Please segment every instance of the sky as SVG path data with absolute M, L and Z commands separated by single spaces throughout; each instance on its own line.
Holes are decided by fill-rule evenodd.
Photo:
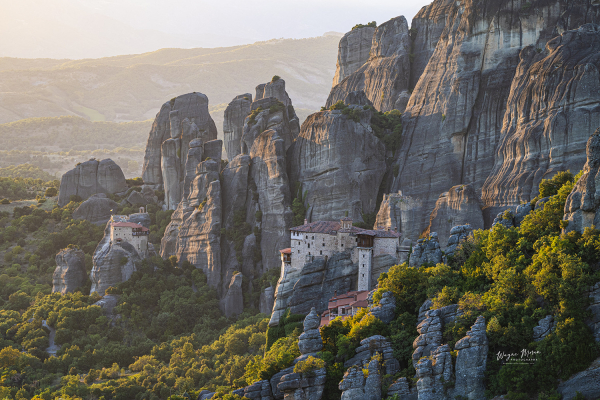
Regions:
M 214 0 L 210 1 L 172 0 L 0 0 L 0 36 L 11 39 L 0 41 L 0 56 L 68 58 L 98 57 L 151 51 L 166 47 L 218 47 L 250 43 L 277 38 L 302 38 L 319 36 L 332 31 L 346 33 L 356 24 L 375 21 L 379 24 L 402 14 L 410 21 L 421 7 L 428 4 L 431 0 L 306 0 L 299 1 L 279 0 Z

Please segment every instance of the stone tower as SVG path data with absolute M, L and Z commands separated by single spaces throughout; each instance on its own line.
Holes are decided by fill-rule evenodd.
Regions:
M 372 233 L 368 231 L 362 232 L 357 235 L 358 239 L 357 244 L 359 269 L 358 284 L 358 291 L 367 291 L 371 290 L 371 282 L 372 262 L 373 246 L 374 238 Z

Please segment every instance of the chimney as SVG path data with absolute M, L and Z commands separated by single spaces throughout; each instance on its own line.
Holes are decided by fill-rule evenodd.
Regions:
M 304 225 L 308 224 L 306 217 L 304 220 Z
M 395 228 L 394 226 L 394 232 L 397 232 L 398 231 L 396 226 Z
M 334 293 L 334 297 L 337 297 L 337 290 L 335 290 Z

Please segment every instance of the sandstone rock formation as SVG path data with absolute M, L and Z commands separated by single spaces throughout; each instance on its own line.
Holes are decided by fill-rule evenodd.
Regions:
M 130 244 L 126 242 L 112 243 L 110 239 L 110 223 L 107 223 L 103 238 L 98 245 L 93 256 L 93 267 L 90 276 L 92 282 L 91 293 L 96 292 L 103 296 L 108 287 L 113 287 L 122 282 L 127 281 L 136 270 L 136 263 L 140 263 L 141 259 L 136 249 Z
M 62 250 L 56 255 L 55 259 L 57 266 L 53 275 L 53 286 L 52 291 L 53 293 L 57 292 L 63 294 L 74 292 L 78 288 L 82 286 L 86 283 L 87 279 L 85 267 L 85 256 L 82 250 L 66 248 Z
M 440 195 L 436 203 L 434 211 L 431 213 L 429 226 L 427 232 L 437 232 L 441 248 L 445 249 L 451 234 L 450 232 L 452 228 L 458 225 L 465 225 L 469 224 L 473 229 L 484 229 L 484 222 L 479 197 L 471 185 L 456 185 Z
M 58 204 L 61 207 L 69 203 L 71 196 L 75 195 L 84 200 L 91 196 L 99 193 L 112 194 L 122 192 L 127 190 L 127 186 L 124 175 L 121 169 L 115 162 L 110 159 L 99 161 L 92 159 L 91 160 L 78 164 L 75 168 L 65 173 L 62 177 L 59 191 Z
M 443 255 L 439 243 L 437 232 L 432 232 L 427 239 L 423 238 L 418 240 L 416 245 L 413 248 L 409 261 L 409 265 L 412 267 L 419 267 L 425 263 L 434 264 L 441 263 Z
M 533 328 L 533 341 L 540 341 L 553 331 L 556 327 L 556 323 L 552 315 L 549 315 L 544 318 L 540 320 L 537 326 Z
M 158 184 L 163 183 L 163 172 L 161 166 L 161 146 L 167 139 L 180 138 L 180 154 L 181 166 L 185 166 L 185 161 L 182 157 L 187 156 L 189 142 L 196 138 L 201 138 L 203 142 L 217 139 L 217 129 L 208 112 L 208 98 L 203 94 L 195 92 L 179 96 L 164 104 L 156 117 L 150 132 L 145 154 L 142 178 L 146 184 Z
M 595 286 L 590 287 L 589 293 L 590 305 L 588 309 L 591 314 L 591 318 L 586 322 L 592 331 L 597 342 L 600 342 L 600 281 L 594 285 Z
M 363 91 L 378 111 L 389 111 L 393 109 L 405 110 L 399 105 L 406 102 L 401 100 L 401 94 L 409 90 L 411 40 L 407 21 L 404 16 L 392 19 L 376 28 L 373 37 L 368 61 L 354 72 L 346 77 L 333 87 L 326 103 L 327 109 L 340 100 L 344 100 L 347 94 L 354 91 Z M 342 40 L 340 44 L 340 53 L 338 57 L 338 65 L 343 52 Z M 351 31 L 348 35 L 352 35 Z
M 490 174 L 494 170 L 484 192 L 484 204 L 489 210 L 484 219 L 488 224 L 501 207 L 519 204 L 520 199 L 506 193 L 521 192 L 530 194 L 521 183 L 503 184 L 502 188 L 492 182 L 504 182 L 500 175 L 520 177 L 516 171 L 538 171 L 535 179 L 522 176 L 527 188 L 535 188 L 534 182 L 555 169 L 549 166 L 547 158 L 536 156 L 542 134 L 527 134 L 512 127 L 518 122 L 543 130 L 554 125 L 539 123 L 550 114 L 559 114 L 565 105 L 566 118 L 579 107 L 579 100 L 589 95 L 563 96 L 562 91 L 572 87 L 569 72 L 564 76 L 535 75 L 536 67 L 526 67 L 527 55 L 545 47 L 545 43 L 559 32 L 579 27 L 583 22 L 598 20 L 598 8 L 584 1 L 557 4 L 550 2 L 538 5 L 534 13 L 522 8 L 520 3 L 435 0 L 415 17 L 415 41 L 423 50 L 420 56 L 427 60 L 433 38 L 442 31 L 434 51 L 415 86 L 403 117 L 403 139 L 396 163 L 398 173 L 391 187 L 392 191 L 402 190 L 405 195 L 422 200 L 425 212 L 422 218 L 433 210 L 439 194 L 458 184 L 471 184 L 478 194 Z M 577 133 L 568 143 L 544 141 L 558 151 L 556 158 L 558 169 L 568 168 L 563 159 L 574 152 L 581 133 Z M 538 57 L 547 57 L 547 66 L 551 65 L 557 50 L 550 45 L 548 52 L 542 51 Z M 511 163 L 517 154 L 520 160 L 535 160 L 539 168 L 520 163 L 513 168 Z M 569 134 L 571 125 L 567 128 L 554 127 L 559 138 Z M 519 53 L 529 45 L 534 46 L 520 55 L 523 61 L 519 67 Z M 582 162 L 575 157 L 571 163 L 572 169 Z M 518 114 L 512 110 L 521 108 L 528 110 Z M 520 145 L 518 138 L 532 143 Z M 533 93 L 543 93 L 539 98 L 532 98 Z M 428 222 L 423 220 L 419 225 L 424 229 Z M 573 62 L 577 65 L 579 55 L 574 55 Z M 519 38 L 516 43 L 506 38 Z M 533 100 L 536 106 L 527 107 Z M 570 65 L 565 58 L 562 65 Z M 548 84 L 549 90 L 541 89 Z
M 349 369 L 345 372 L 343 380 L 339 384 L 339 389 L 342 391 L 341 400 L 381 400 L 381 375 L 379 361 L 376 359 L 372 359 L 368 365 L 368 376 L 365 378 L 362 368 L 354 366 Z
M 462 396 L 470 400 L 473 400 L 485 398 L 485 386 L 484 381 L 489 347 L 486 332 L 485 317 L 479 316 L 474 324 L 464 337 L 455 344 L 455 350 L 459 350 L 456 361 L 456 379 L 454 391 L 454 396 Z
M 532 45 L 521 52 L 519 65 L 512 85 L 500 143 L 494 167 L 483 189 L 483 199 L 487 206 L 502 206 L 518 204 L 522 201 L 530 201 L 537 193 L 537 189 L 541 180 L 556 171 L 564 170 L 579 171 L 585 163 L 583 149 L 589 136 L 600 123 L 600 107 L 589 107 L 600 99 L 600 84 L 598 80 L 600 64 L 598 53 L 600 46 L 600 25 L 587 24 L 574 31 L 567 31 L 547 43 L 545 52 L 539 54 Z M 538 117 L 544 114 L 544 124 L 540 124 Z M 531 149 L 524 154 L 523 148 Z
M 382 202 L 378 211 L 374 228 L 379 229 L 392 229 L 402 233 L 402 237 L 416 241 L 422 232 L 419 222 L 422 211 L 423 203 L 421 200 L 405 196 L 400 192 L 396 193 L 384 194 Z
M 267 271 L 274 268 L 280 268 L 281 262 L 278 250 L 286 248 L 290 246 L 289 228 L 292 228 L 293 213 L 291 209 L 291 202 L 290 183 L 286 170 L 285 143 L 275 130 L 267 130 L 259 135 L 253 145 L 250 154 L 252 161 L 250 172 L 258 193 L 258 202 L 261 214 L 261 220 L 260 224 L 262 232 L 261 246 L 263 269 Z
M 396 301 L 392 292 L 383 293 L 378 306 L 372 307 L 369 312 L 384 323 L 389 324 L 394 319 L 395 315 L 396 305 Z
M 285 89 L 285 82 L 282 78 L 278 80 L 256 86 L 256 96 L 251 105 L 251 114 L 244 120 L 243 133 L 241 141 L 241 153 L 248 154 L 252 147 L 255 139 L 264 131 L 270 129 L 276 131 L 285 143 L 286 152 L 300 132 L 299 120 L 296 114 L 291 101 Z
M 305 318 L 303 323 L 304 331 L 298 339 L 298 346 L 302 355 L 314 354 L 322 350 L 323 344 L 319 328 L 320 324 L 320 317 L 316 312 L 314 306 Z
M 244 300 L 243 296 L 242 287 L 243 275 L 240 273 L 236 273 L 238 274 L 233 275 L 225 296 L 220 302 L 220 308 L 224 315 L 228 318 L 239 315 L 243 312 L 244 306 Z
M 456 304 L 433 310 L 425 310 L 434 304 L 428 299 L 420 309 L 420 314 L 424 311 L 424 319 L 419 318 L 419 322 L 417 328 L 419 335 L 413 343 L 414 352 L 412 357 L 415 368 L 419 360 L 423 357 L 427 357 L 442 344 L 442 337 L 443 327 L 455 320 L 457 316 L 461 315 L 461 311 Z
M 595 399 L 600 398 L 600 357 L 593 362 L 589 368 L 570 377 L 570 379 L 559 384 L 557 391 L 561 394 L 563 400 L 573 400 L 579 392 L 586 399 Z
M 259 304 L 259 312 L 269 315 L 272 313 L 274 304 L 275 297 L 275 290 L 270 286 L 263 290 L 260 295 Z
M 471 235 L 473 230 L 472 226 L 467 224 L 468 225 L 461 225 L 453 227 L 450 231 L 450 236 L 447 243 L 445 254 L 447 256 L 452 256 L 460 244 L 466 240 Z
M 102 225 L 106 224 L 113 214 L 117 213 L 118 204 L 109 198 L 103 193 L 100 193 L 93 195 L 83 202 L 73 213 L 73 219 L 84 219 L 96 225 Z
M 203 271 L 207 277 L 208 284 L 216 288 L 220 286 L 222 278 L 221 273 L 221 229 L 222 199 L 220 182 L 218 179 L 209 183 L 204 200 L 200 200 L 201 194 L 195 197 L 200 204 L 190 204 L 190 208 L 195 207 L 189 216 L 184 219 L 177 236 L 177 256 L 179 262 L 187 261 Z M 194 182 L 208 182 L 208 179 L 203 176 L 198 176 Z M 204 189 L 203 184 L 198 184 L 198 193 L 203 193 Z M 210 173 L 207 168 L 206 176 Z
M 285 375 L 281 378 L 278 388 L 284 395 L 283 400 L 320 400 L 322 396 L 326 380 L 326 372 L 324 367 L 315 371 L 311 374 L 305 374 L 293 373 Z
M 242 389 L 237 390 L 233 391 L 233 394 L 236 394 L 241 397 L 251 400 L 272 400 L 273 398 L 270 384 L 268 380 L 263 380 L 253 383 L 253 384 Z
M 322 258 L 316 258 L 311 262 L 306 263 L 300 270 L 291 270 L 279 280 L 275 295 L 275 304 L 269 325 L 273 326 L 278 324 L 280 318 L 289 306 L 291 313 L 306 314 L 314 307 L 319 314 L 327 309 L 328 300 L 336 293 L 345 293 L 355 288 L 357 284 L 358 272 L 358 265 L 352 263 L 351 255 L 347 253 L 339 253 L 334 255 L 326 261 Z
M 355 221 L 363 221 L 362 214 L 376 212 L 376 197 L 386 169 L 385 158 L 385 146 L 372 132 L 370 125 L 372 110 L 366 110 L 360 105 L 352 105 L 348 106 L 360 113 L 360 119 L 356 122 L 340 110 L 318 112 L 308 117 L 303 125 L 299 136 L 290 150 L 290 167 L 291 181 L 301 183 L 301 190 L 307 194 L 305 200 L 310 206 L 308 221 L 341 219 L 347 215 Z
M 583 174 L 575 185 L 572 191 L 568 197 L 565 206 L 565 214 L 563 219 L 569 221 L 566 232 L 575 231 L 583 233 L 586 227 L 596 226 L 600 226 L 600 215 L 597 211 L 600 205 L 600 196 L 597 191 L 597 187 L 600 188 L 600 128 L 587 140 L 586 150 L 587 161 L 583 169 Z
M 369 363 L 373 356 L 377 354 L 381 355 L 382 363 L 382 367 L 386 374 L 393 375 L 399 371 L 399 362 L 393 356 L 393 350 L 390 341 L 381 335 L 376 335 L 364 339 L 360 342 L 360 346 L 356 350 L 356 355 L 344 363 L 344 367 L 348 368 L 354 365 L 361 367 L 366 367 Z
M 392 397 L 396 395 L 398 396 L 398 400 L 418 400 L 418 394 L 415 388 L 411 388 L 406 377 L 399 378 L 389 386 L 387 394 L 388 394 L 388 397 Z
M 376 29 L 373 27 L 365 26 L 360 28 L 354 29 L 344 35 L 339 43 L 336 72 L 333 81 L 333 88 L 348 76 L 352 74 L 365 64 L 370 56 L 370 52 L 374 34 Z
M 450 349 L 448 345 L 444 345 L 436 348 L 431 354 L 431 358 L 423 358 L 417 363 L 416 367 L 418 400 L 443 400 L 452 398 L 443 384 L 452 380 L 453 374 L 452 357 L 450 353 Z M 475 397 L 468 397 L 471 399 L 475 399 Z
M 224 115 L 223 130 L 225 151 L 229 160 L 231 160 L 241 152 L 241 140 L 243 133 L 245 119 L 251 113 L 252 95 L 253 94 L 247 93 L 235 97 L 228 105 L 225 111 Z

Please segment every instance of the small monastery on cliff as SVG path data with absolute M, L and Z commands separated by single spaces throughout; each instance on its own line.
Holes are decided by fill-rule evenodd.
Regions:
M 346 217 L 338 221 L 320 221 L 309 223 L 291 228 L 291 247 L 281 250 L 282 266 L 281 278 L 285 277 L 290 270 L 301 270 L 305 263 L 311 262 L 316 258 L 322 257 L 326 259 L 336 253 L 345 252 L 352 252 L 352 263 L 357 263 L 359 267 L 358 286 L 357 291 L 368 291 L 372 289 L 371 274 L 373 256 L 388 254 L 400 259 L 400 233 L 392 230 L 368 230 L 353 226 L 351 218 Z

